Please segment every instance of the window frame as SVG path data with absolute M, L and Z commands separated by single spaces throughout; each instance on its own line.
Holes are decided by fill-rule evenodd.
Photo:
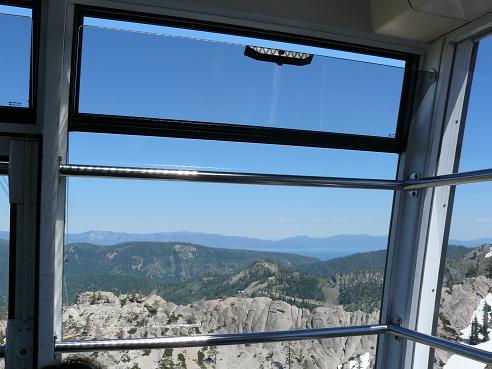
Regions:
M 29 107 L 20 107 L 0 106 L 0 122 L 7 123 L 36 124 L 38 74 L 39 46 L 39 19 L 40 5 L 38 1 L 22 0 L 1 0 L 0 4 L 10 6 L 32 9 L 31 47 L 30 64 L 29 93 Z
M 419 55 L 333 41 L 324 39 L 262 29 L 237 26 L 228 24 L 167 16 L 133 12 L 82 5 L 76 5 L 74 18 L 70 93 L 69 112 L 69 131 L 74 131 L 187 138 L 301 146 L 394 153 L 400 154 L 405 151 L 412 108 L 415 98 L 416 83 L 418 75 Z M 107 19 L 214 32 L 220 32 L 233 35 L 287 42 L 383 57 L 387 57 L 403 60 L 406 64 L 402 87 L 395 137 L 386 137 L 295 129 L 219 123 L 199 121 L 121 116 L 106 114 L 98 114 L 82 113 L 78 111 L 81 59 L 83 36 L 79 31 L 83 24 L 84 17 L 93 17 Z
M 419 328 L 423 331 L 423 326 L 430 324 L 430 333 L 435 337 L 437 332 L 445 268 L 452 220 L 454 212 L 454 206 L 456 191 L 456 186 L 437 187 L 434 191 L 434 202 L 433 217 L 438 225 L 430 229 L 429 233 L 434 232 L 434 238 L 439 241 L 439 249 L 427 251 L 426 257 L 430 259 L 429 263 L 437 263 L 438 267 L 432 271 L 428 266 L 424 271 L 432 275 L 425 280 L 427 289 L 422 288 L 419 298 L 420 306 Z M 441 142 L 439 171 L 445 172 L 460 173 L 459 169 L 462 153 L 462 148 L 467 122 L 467 117 L 475 73 L 475 67 L 481 40 L 487 37 L 492 37 L 492 28 L 488 27 L 468 34 L 466 29 L 456 35 L 452 35 L 448 42 L 455 45 L 455 56 L 462 65 L 462 71 L 455 71 L 451 77 L 451 86 L 450 91 L 459 89 L 459 85 L 455 87 L 452 78 L 464 74 L 468 74 L 466 84 L 462 86 L 463 94 L 462 98 L 453 106 L 451 101 L 447 107 L 450 111 L 454 108 L 455 112 L 450 112 L 451 120 L 455 119 L 459 126 L 454 128 L 456 145 L 454 152 L 445 152 L 446 144 L 453 140 L 448 133 L 447 142 L 443 135 Z M 428 369 L 432 369 L 436 349 L 415 344 L 413 369 L 416 369 L 427 362 Z M 428 247 L 436 245 L 428 241 Z M 429 293 L 430 289 L 435 289 L 435 293 Z

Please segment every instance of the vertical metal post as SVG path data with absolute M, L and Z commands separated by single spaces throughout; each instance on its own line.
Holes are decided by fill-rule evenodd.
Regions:
M 66 0 L 41 0 L 40 53 L 38 111 L 37 123 L 42 125 L 43 140 L 42 155 L 42 168 L 40 210 L 40 240 L 38 318 L 38 366 L 40 367 L 55 360 L 54 337 L 61 338 L 63 251 L 65 193 L 65 180 L 59 178 L 58 172 L 59 158 L 66 159 L 70 67 L 72 32 L 73 5 L 67 5 Z
M 9 195 L 11 210 L 10 256 L 9 305 L 7 335 L 6 363 L 9 369 L 31 369 L 36 356 L 35 338 L 36 296 L 37 271 L 38 219 L 38 161 L 39 153 L 37 141 L 29 140 L 13 140 L 11 144 L 9 170 Z
M 396 193 L 395 198 L 390 232 L 381 319 L 382 323 L 400 321 L 403 327 L 416 330 L 417 325 L 419 297 L 426 250 L 427 236 L 432 207 L 433 189 L 425 189 L 414 192 L 407 191 Z M 398 180 L 406 180 L 417 175 L 428 177 L 436 174 L 442 126 L 443 109 L 446 99 L 453 54 L 443 49 L 441 40 L 430 45 L 421 66 L 421 70 L 439 70 L 438 82 L 431 86 L 420 105 L 415 107 L 415 114 L 411 122 L 406 152 L 400 156 Z M 379 342 L 377 356 L 377 368 L 411 368 L 413 353 L 413 343 L 390 336 L 381 336 Z
M 455 187 L 444 186 L 433 189 L 434 195 L 432 201 L 429 227 L 424 261 L 422 271 L 422 278 L 418 303 L 416 330 L 422 333 L 434 335 L 436 331 L 436 319 L 438 310 L 443 268 L 446 256 L 447 242 Z M 445 112 L 439 156 L 437 165 L 436 176 L 455 172 L 458 168 L 460 151 L 465 122 L 467 104 L 472 75 L 472 68 L 474 64 L 473 49 L 473 42 L 468 40 L 461 43 L 455 48 L 454 61 Z M 429 354 L 433 352 L 427 345 L 415 344 L 415 348 L 413 360 L 413 368 L 424 368 L 432 364 L 432 358 Z

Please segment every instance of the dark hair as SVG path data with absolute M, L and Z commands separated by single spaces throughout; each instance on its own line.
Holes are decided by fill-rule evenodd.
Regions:
M 94 360 L 88 357 L 82 356 L 69 356 L 67 359 L 60 363 L 56 363 L 45 366 L 43 369 L 104 369 L 104 367 L 100 364 Z

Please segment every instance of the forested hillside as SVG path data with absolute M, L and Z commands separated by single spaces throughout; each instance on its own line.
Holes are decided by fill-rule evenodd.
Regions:
M 386 254 L 385 250 L 361 253 L 322 262 L 315 258 L 292 254 L 206 247 L 192 244 L 171 242 L 130 242 L 112 246 L 99 246 L 91 244 L 73 244 L 65 247 L 64 288 L 64 303 L 72 303 L 81 292 L 102 290 L 120 294 L 137 292 L 144 294 L 157 293 L 166 300 L 184 304 L 200 300 L 234 296 L 265 296 L 285 301 L 300 307 L 313 308 L 317 306 L 343 304 L 348 311 L 362 310 L 368 312 L 378 309 L 381 301 Z M 492 274 L 492 258 L 485 262 L 483 256 L 487 248 L 470 249 L 459 246 L 449 246 L 445 277 L 445 285 L 460 283 L 465 277 Z M 8 281 L 8 242 L 0 239 L 0 281 Z M 7 299 L 7 283 L 0 283 L 0 307 L 5 307 Z

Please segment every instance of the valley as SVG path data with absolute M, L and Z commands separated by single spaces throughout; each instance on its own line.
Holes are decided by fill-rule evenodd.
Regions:
M 377 250 L 326 260 L 296 254 L 210 247 L 184 242 L 131 241 L 109 246 L 81 243 L 67 245 L 65 249 L 63 330 L 65 339 L 123 338 L 270 331 L 378 323 L 383 286 L 386 250 Z M 326 340 L 287 343 L 140 351 L 93 353 L 94 357 L 111 369 L 175 368 L 186 369 L 218 369 L 234 366 L 239 368 L 314 369 L 372 369 L 377 337 L 352 337 Z M 450 245 L 448 249 L 437 334 L 443 338 L 468 343 L 470 338 L 464 334 L 486 299 L 492 299 L 492 255 L 490 245 L 474 248 Z M 456 369 L 457 357 L 437 351 L 434 369 Z M 8 256 L 7 242 L 0 241 L 0 263 L 5 264 Z M 0 301 L 6 302 L 6 289 L 1 289 Z M 0 318 L 0 333 L 5 332 L 5 320 Z M 7 274 L 2 267 L 0 273 Z

